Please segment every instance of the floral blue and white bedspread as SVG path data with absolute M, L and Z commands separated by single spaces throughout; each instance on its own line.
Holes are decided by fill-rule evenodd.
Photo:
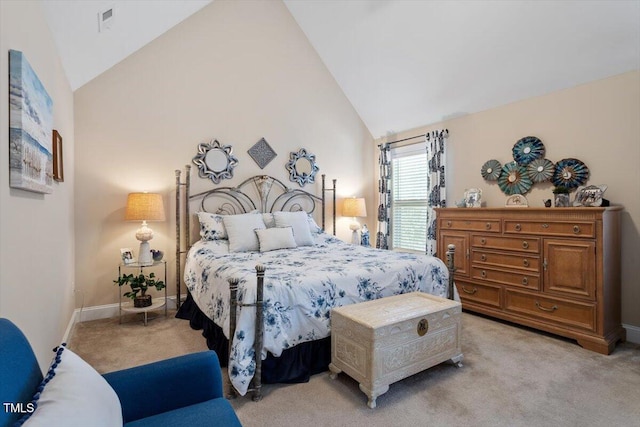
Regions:
M 436 257 L 374 249 L 345 243 L 331 235 L 322 233 L 315 236 L 316 245 L 261 253 L 257 252 L 228 253 L 227 241 L 200 241 L 193 245 L 187 258 L 184 277 L 187 286 L 200 309 L 220 327 L 229 339 L 229 286 L 227 278 L 235 277 L 240 280 L 238 296 L 239 303 L 255 303 L 256 291 L 256 265 L 261 264 L 266 267 L 264 287 L 264 311 L 265 321 L 264 342 L 261 357 L 266 359 L 267 351 L 278 357 L 281 352 L 298 344 L 327 337 L 330 333 L 330 311 L 334 307 L 415 291 L 420 291 L 447 298 L 449 274 L 445 264 Z M 231 382 L 241 395 L 245 394 L 255 371 L 254 342 L 255 307 L 238 308 L 237 325 L 228 366 Z

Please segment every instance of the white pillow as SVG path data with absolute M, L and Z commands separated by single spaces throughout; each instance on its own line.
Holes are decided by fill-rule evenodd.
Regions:
M 286 227 L 284 228 L 269 228 L 255 231 L 259 241 L 260 252 L 265 252 L 280 249 L 288 249 L 297 247 L 294 237 L 292 227 Z
M 307 213 L 302 211 L 297 212 L 275 212 L 274 215 L 276 227 L 292 227 L 295 241 L 298 246 L 310 246 L 315 244 L 310 230 Z
M 37 405 L 35 410 L 24 422 L 23 427 L 46 427 L 62 425 L 66 427 L 84 427 L 88 426 L 97 427 L 123 426 L 122 410 L 119 399 L 115 392 L 102 376 L 78 356 L 70 350 L 60 346 L 49 371 L 38 390 L 43 390 L 34 396 L 34 401 Z
M 308 221 L 311 233 L 313 234 L 317 234 L 322 232 L 323 231 L 321 227 L 316 223 L 312 215 L 313 214 L 308 213 L 307 216 Z
M 274 218 L 273 213 L 263 213 L 262 215 L 264 223 L 267 228 L 272 228 L 276 227 Z
M 229 241 L 229 252 L 255 251 L 259 251 L 259 242 L 255 230 L 260 229 L 266 229 L 261 213 L 250 213 L 223 217 L 223 222 L 227 232 Z
M 222 215 L 205 212 L 198 212 L 198 217 L 200 225 L 200 235 L 203 240 L 216 240 L 227 239 L 228 237 L 223 221 L 224 216 Z

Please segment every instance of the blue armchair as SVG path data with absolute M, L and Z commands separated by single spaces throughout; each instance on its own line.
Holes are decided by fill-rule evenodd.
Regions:
M 60 396 L 51 397 L 55 392 L 64 395 L 67 389 L 77 388 L 81 398 L 99 400 L 93 409 L 86 409 L 95 416 L 96 409 L 103 411 L 109 399 L 104 398 L 105 394 L 113 393 L 117 408 L 111 408 L 111 415 L 115 413 L 125 426 L 137 427 L 142 426 L 242 426 L 229 402 L 223 396 L 221 371 L 216 352 L 210 351 L 191 354 L 106 374 L 101 376 L 69 350 L 59 349 L 52 365 L 47 374 L 43 377 L 32 349 L 24 335 L 13 323 L 6 319 L 0 319 L 0 403 L 4 404 L 0 411 L 0 427 L 11 426 L 26 420 L 25 425 L 54 425 L 53 423 L 68 425 L 87 423 L 73 419 L 78 415 L 78 408 L 92 408 L 91 404 L 78 405 L 77 401 L 72 402 L 73 406 L 66 419 L 57 418 L 62 412 L 55 412 L 62 405 Z M 91 379 L 79 381 L 76 369 L 86 371 Z M 37 419 L 40 413 L 49 417 L 46 422 Z M 91 388 L 96 382 L 102 391 L 98 392 Z M 108 417 L 100 416 L 102 422 Z

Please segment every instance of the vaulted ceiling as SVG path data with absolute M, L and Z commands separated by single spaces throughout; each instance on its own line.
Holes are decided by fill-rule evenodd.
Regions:
M 555 91 L 640 68 L 640 0 L 551 1 L 403 0 L 284 0 L 285 4 L 374 137 L 402 131 Z M 109 1 L 41 0 L 71 86 L 75 90 L 208 4 L 212 0 L 115 0 Z M 114 13 L 111 29 L 98 32 L 98 13 L 113 7 Z

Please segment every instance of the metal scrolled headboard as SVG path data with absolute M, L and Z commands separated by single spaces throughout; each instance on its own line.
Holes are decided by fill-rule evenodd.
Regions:
M 309 213 L 314 213 L 319 203 L 321 211 L 321 227 L 325 231 L 326 212 L 326 192 L 333 191 L 332 216 L 332 233 L 336 234 L 336 179 L 332 179 L 332 188 L 325 187 L 325 174 L 322 175 L 322 192 L 320 197 L 301 189 L 290 188 L 276 178 L 266 175 L 257 175 L 247 179 L 235 187 L 218 187 L 192 195 L 190 193 L 190 165 L 185 166 L 184 182 L 181 181 L 181 170 L 175 170 L 176 182 L 176 303 L 179 309 L 181 301 L 181 256 L 191 248 L 191 225 L 190 204 L 199 200 L 199 211 L 203 211 L 224 214 L 235 214 L 246 213 L 256 210 L 265 213 L 277 211 L 305 211 Z

